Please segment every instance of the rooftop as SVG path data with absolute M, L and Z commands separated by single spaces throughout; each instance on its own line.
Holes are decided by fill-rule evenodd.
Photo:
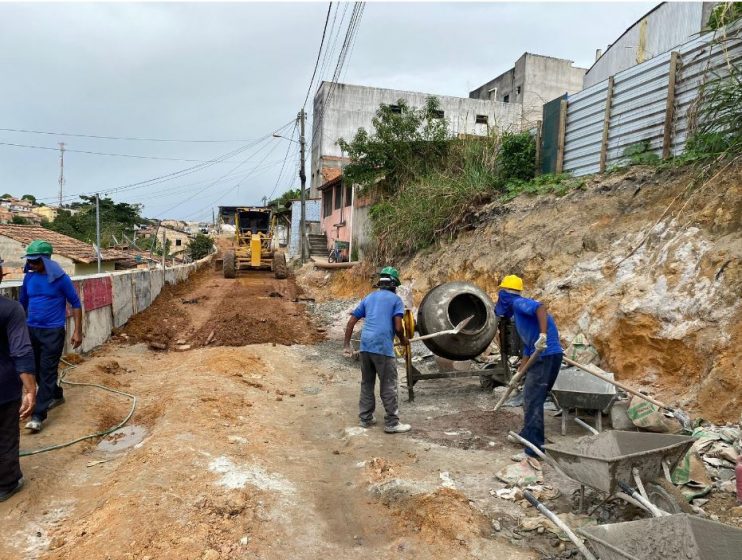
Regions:
M 0 235 L 7 237 L 26 245 L 37 239 L 42 239 L 52 244 L 54 253 L 69 258 L 75 262 L 86 263 L 96 262 L 97 256 L 92 245 L 36 225 L 26 225 L 0 224 Z M 118 251 L 110 250 L 101 250 L 101 257 L 103 261 L 112 261 L 126 258 L 126 255 Z

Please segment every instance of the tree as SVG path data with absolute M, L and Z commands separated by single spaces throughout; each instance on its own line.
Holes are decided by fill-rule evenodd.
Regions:
M 45 227 L 88 243 L 94 243 L 96 239 L 96 223 L 95 196 L 81 196 L 80 201 L 70 204 L 69 208 L 77 211 L 73 214 L 69 209 L 60 209 L 54 221 L 49 223 Z M 124 234 L 133 235 L 134 226 L 146 222 L 140 215 L 142 206 L 138 204 L 118 203 L 107 197 L 99 200 L 100 211 L 101 245 L 106 246 L 112 242 L 113 238 L 122 239 Z
M 351 162 L 342 170 L 347 181 L 364 186 L 372 185 L 383 179 L 388 189 L 394 191 L 404 182 L 433 170 L 445 155 L 449 138 L 448 124 L 443 116 L 438 98 L 428 97 L 425 106 L 419 109 L 412 108 L 402 99 L 398 100 L 396 105 L 381 104 L 372 122 L 375 131 L 371 134 L 361 127 L 350 143 L 342 138 L 337 142 L 349 158 Z
M 212 252 L 214 245 L 214 239 L 201 233 L 197 233 L 191 241 L 187 249 L 187 253 L 193 261 L 203 258 Z
M 269 201 L 267 204 L 267 206 L 279 209 L 283 208 L 286 203 L 292 200 L 300 199 L 301 195 L 301 189 L 292 189 L 285 192 L 277 198 Z
M 37 201 L 35 196 L 31 194 L 26 194 L 22 195 L 21 200 L 25 200 L 31 202 L 33 205 L 37 205 Z

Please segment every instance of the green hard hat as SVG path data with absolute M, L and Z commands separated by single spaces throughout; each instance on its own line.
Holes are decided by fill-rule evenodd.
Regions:
M 390 266 L 386 266 L 388 267 L 383 268 L 380 273 L 380 277 L 386 276 L 392 278 L 398 286 L 401 283 L 398 270 L 395 268 Z
M 26 251 L 26 257 L 45 255 L 46 256 L 51 256 L 53 251 L 52 245 L 49 242 L 41 240 L 34 240 L 27 246 Z

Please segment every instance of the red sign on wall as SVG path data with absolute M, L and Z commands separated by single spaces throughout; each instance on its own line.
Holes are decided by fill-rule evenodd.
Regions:
M 86 311 L 90 311 L 107 306 L 112 305 L 112 285 L 110 276 L 109 277 L 94 278 L 83 280 L 83 304 Z

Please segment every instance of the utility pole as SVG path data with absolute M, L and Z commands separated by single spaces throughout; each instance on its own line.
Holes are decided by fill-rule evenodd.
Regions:
M 99 195 L 97 192 L 95 196 L 96 204 L 96 242 L 97 264 L 97 271 L 100 275 L 101 271 L 101 251 L 100 228 L 100 218 L 99 199 Z M 60 209 L 61 207 L 61 189 L 60 191 Z M 60 184 L 61 186 L 61 179 Z
M 300 168 L 299 172 L 301 188 L 300 197 L 301 204 L 300 227 L 300 243 L 301 263 L 304 264 L 306 256 L 305 249 L 305 237 L 306 233 L 305 228 L 305 203 L 306 199 L 305 190 L 306 183 L 305 162 L 305 122 L 306 116 L 303 108 L 299 111 L 300 127 Z
M 163 286 L 164 286 L 166 274 L 165 272 L 166 266 L 166 254 L 167 250 L 166 241 L 166 231 L 163 227 L 162 238 L 162 268 Z
M 59 209 L 61 210 L 63 202 L 63 196 L 64 174 L 64 149 L 65 143 L 61 142 L 59 143 L 60 153 L 60 164 L 59 187 Z

